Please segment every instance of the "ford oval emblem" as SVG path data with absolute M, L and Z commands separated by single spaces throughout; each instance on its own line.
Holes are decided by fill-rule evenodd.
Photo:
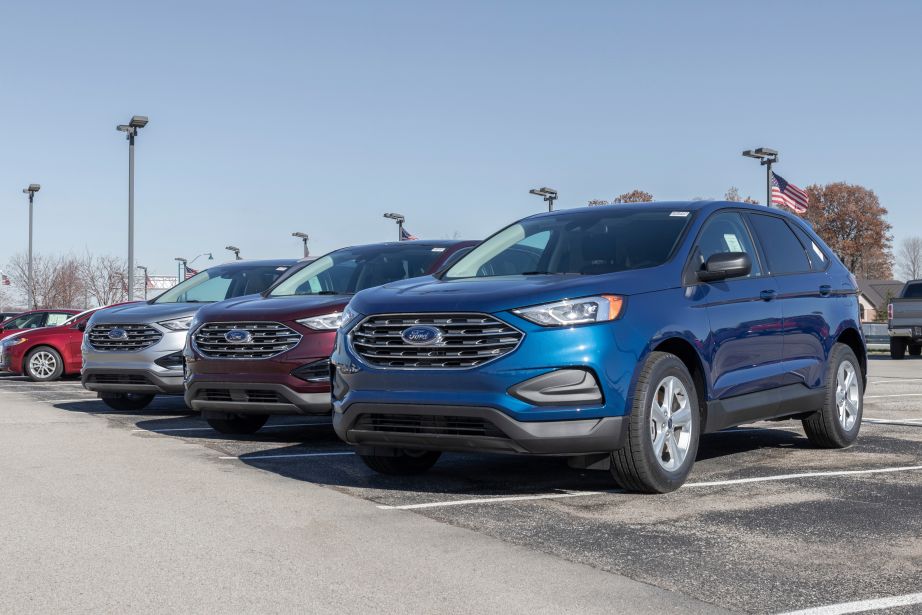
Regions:
M 227 342 L 234 344 L 244 344 L 252 342 L 252 335 L 248 330 L 240 329 L 233 329 L 225 333 L 224 337 Z
M 430 326 L 414 326 L 406 329 L 401 333 L 401 337 L 404 342 L 411 345 L 422 346 L 430 346 L 440 344 L 443 340 L 443 333 L 440 329 Z
M 127 331 L 123 329 L 119 328 L 112 328 L 108 333 L 108 337 L 113 340 L 122 340 L 127 339 L 128 335 Z

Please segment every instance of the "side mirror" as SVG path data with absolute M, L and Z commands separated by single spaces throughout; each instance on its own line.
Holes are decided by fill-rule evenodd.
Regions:
M 87 325 L 86 320 L 82 322 L 78 323 L 75 328 L 80 331 L 85 331 L 87 327 Z
M 743 252 L 716 253 L 710 257 L 705 264 L 703 269 L 697 273 L 699 281 L 710 282 L 722 280 L 730 278 L 747 276 L 751 273 L 752 264 L 749 255 Z

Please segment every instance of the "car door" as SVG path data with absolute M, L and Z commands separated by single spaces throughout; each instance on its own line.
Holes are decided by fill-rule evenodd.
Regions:
M 779 289 L 778 301 L 781 306 L 783 319 L 783 358 L 785 365 L 783 385 L 801 384 L 816 388 L 821 383 L 825 354 L 824 340 L 830 336 L 828 310 L 834 307 L 831 301 L 833 291 L 825 270 L 828 259 L 819 257 L 823 251 L 814 252 L 803 243 L 806 238 L 800 239 L 791 224 L 779 215 L 749 213 L 750 221 L 762 248 L 770 274 L 777 278 Z
M 777 288 L 775 280 L 765 272 L 758 250 L 743 216 L 737 211 L 722 211 L 711 216 L 703 225 L 692 252 L 690 267 L 693 272 L 701 268 L 710 256 L 718 253 L 743 252 L 748 254 L 752 262 L 752 271 L 748 276 L 698 284 L 693 295 L 699 306 L 706 308 L 710 326 L 709 355 L 712 397 L 722 399 L 777 387 L 783 373 L 782 356 L 782 314 L 780 305 L 775 299 Z

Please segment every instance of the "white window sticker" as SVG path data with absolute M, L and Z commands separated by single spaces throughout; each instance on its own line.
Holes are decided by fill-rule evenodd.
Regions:
M 282 266 L 276 268 L 276 271 L 283 271 L 287 270 L 288 267 Z
M 430 250 L 433 252 L 441 252 L 445 251 L 446 248 L 442 247 L 435 247 Z
M 730 252 L 743 252 L 741 245 L 736 235 L 732 234 L 724 234 L 724 240 Z
M 670 213 L 670 217 L 686 217 L 690 214 L 689 213 L 688 211 L 674 211 Z

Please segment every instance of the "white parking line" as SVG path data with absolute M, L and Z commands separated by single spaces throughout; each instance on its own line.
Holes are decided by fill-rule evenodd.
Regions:
M 261 455 L 245 456 L 247 455 L 237 456 L 222 456 L 218 459 L 248 461 L 252 460 L 273 459 L 308 457 L 343 456 L 350 455 L 354 455 L 355 453 L 351 451 L 343 451 L 339 452 L 308 453 L 300 454 Z
M 870 396 L 865 396 L 864 398 L 865 400 L 870 399 L 896 398 L 905 397 L 913 397 L 922 396 L 922 393 L 907 393 L 903 394 L 878 395 Z
M 853 470 L 818 472 L 779 475 L 719 481 L 692 483 L 685 484 L 683 488 L 722 486 L 752 483 L 798 479 L 799 478 L 826 477 L 883 473 L 891 473 L 905 471 L 913 471 L 922 470 L 922 465 L 913 466 L 893 467 L 864 470 Z
M 407 510 L 466 505 L 475 504 L 537 500 L 555 499 L 599 495 L 606 493 L 616 493 L 619 491 L 605 492 L 575 491 L 569 491 L 564 493 L 543 494 L 475 499 L 436 502 L 402 505 L 378 505 L 378 508 L 384 510 Z
M 875 385 L 878 384 L 886 384 L 904 382 L 909 382 L 922 384 L 922 378 L 896 378 L 892 379 L 886 379 L 875 381 L 869 381 L 869 384 Z
M 922 420 L 918 419 L 907 419 L 903 420 L 897 419 L 883 419 L 863 418 L 862 423 L 889 425 L 910 426 L 922 427 Z
M 918 604 L 922 603 L 922 593 L 916 593 L 906 595 L 844 603 L 789 612 L 782 615 L 839 615 L 885 609 Z
M 175 428 L 153 429 L 131 429 L 132 432 L 167 433 L 168 432 L 195 431 L 215 431 L 209 426 L 205 426 L 201 427 Z M 325 422 L 304 423 L 294 424 L 267 425 L 263 427 L 262 430 L 275 428 L 294 427 L 308 426 L 331 425 L 331 421 Z
M 98 397 L 85 397 L 83 398 L 55 399 L 48 400 L 46 399 L 32 398 L 33 400 L 48 403 L 73 403 L 82 402 L 99 401 Z

